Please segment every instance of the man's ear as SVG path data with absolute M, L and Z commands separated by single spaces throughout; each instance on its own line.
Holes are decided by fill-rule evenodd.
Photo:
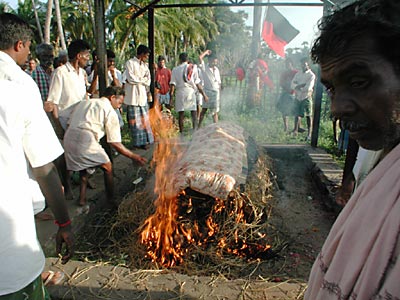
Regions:
M 14 44 L 14 50 L 15 52 L 19 52 L 24 46 L 24 43 L 20 40 L 18 41 Z

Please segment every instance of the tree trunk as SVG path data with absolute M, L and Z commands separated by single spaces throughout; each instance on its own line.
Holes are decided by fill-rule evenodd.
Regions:
M 50 31 L 52 14 L 53 2 L 53 0 L 48 0 L 47 5 L 46 17 L 44 29 L 44 42 L 48 44 L 50 44 Z
M 260 6 L 254 6 L 253 23 L 252 39 L 251 50 L 251 57 L 252 59 L 256 59 L 258 55 L 260 47 L 260 31 L 261 25 L 262 7 Z M 254 3 L 262 3 L 262 0 L 255 0 Z
M 56 16 L 57 20 L 58 34 L 60 38 L 61 46 L 61 47 L 63 50 L 67 50 L 66 44 L 65 41 L 64 32 L 63 34 L 62 20 L 61 16 L 59 0 L 54 0 Z
M 40 22 L 38 15 L 38 14 L 35 2 L 36 1 L 32 0 L 32 6 L 34 10 L 35 17 L 37 25 L 38 31 L 40 38 L 40 39 L 43 44 L 44 40 L 44 39 L 42 30 Z
M 124 38 L 123 41 L 121 48 L 121 57 L 124 57 L 125 55 L 125 49 L 127 46 L 130 39 L 130 35 L 134 27 L 134 21 L 133 23 L 132 21 L 127 30 Z
M 254 108 L 256 103 L 260 98 L 260 85 L 259 83 L 260 79 L 257 75 L 257 64 L 256 60 L 260 50 L 260 28 L 262 12 L 262 7 L 258 6 L 254 6 L 253 23 L 252 39 L 251 48 L 251 56 L 253 67 L 250 71 L 252 76 L 250 76 L 251 80 L 249 80 L 246 101 L 246 108 L 249 110 Z M 254 3 L 261 3 L 263 0 L 255 0 Z
M 93 0 L 89 0 L 88 3 L 88 10 L 92 26 L 93 30 L 94 33 L 96 31 L 95 18 L 93 12 L 92 6 L 92 2 L 91 1 Z

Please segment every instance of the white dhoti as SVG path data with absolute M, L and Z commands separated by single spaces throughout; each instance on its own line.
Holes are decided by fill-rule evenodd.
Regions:
M 183 87 L 185 88 L 180 88 L 176 90 L 175 110 L 179 112 L 180 111 L 196 111 L 197 108 L 196 103 L 196 98 L 195 91 L 193 88 L 189 87 Z
M 66 132 L 64 139 L 64 143 L 65 157 L 68 170 L 73 171 L 79 171 L 99 166 L 106 163 L 110 161 L 110 160 L 104 149 L 96 139 L 94 135 L 90 130 L 74 129 L 69 128 Z

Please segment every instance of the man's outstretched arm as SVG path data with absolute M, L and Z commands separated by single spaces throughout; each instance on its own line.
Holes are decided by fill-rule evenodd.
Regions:
M 72 228 L 63 191 L 61 182 L 56 168 L 52 162 L 49 163 L 40 167 L 32 168 L 33 174 L 40 187 L 45 198 L 55 217 L 56 223 L 59 227 L 56 237 L 56 248 L 57 254 L 61 254 L 63 245 L 65 242 L 66 250 L 65 255 L 62 256 L 62 262 L 65 263 L 74 255 L 74 238 L 71 229 Z

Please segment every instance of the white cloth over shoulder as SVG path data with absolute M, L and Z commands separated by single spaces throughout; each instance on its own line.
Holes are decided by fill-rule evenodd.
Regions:
M 366 299 L 400 299 L 400 258 L 400 158 L 400 145 L 397 145 L 392 151 L 385 156 L 371 172 L 357 189 L 338 217 L 332 228 L 312 269 L 305 297 L 306 300 Z
M 201 79 L 200 79 L 197 66 L 184 62 L 178 66 L 173 69 L 172 72 L 170 84 L 175 86 L 176 91 L 175 94 L 175 110 L 179 112 L 180 111 L 194 111 L 197 109 L 196 102 L 196 97 L 195 93 L 197 89 L 196 85 L 201 83 Z

